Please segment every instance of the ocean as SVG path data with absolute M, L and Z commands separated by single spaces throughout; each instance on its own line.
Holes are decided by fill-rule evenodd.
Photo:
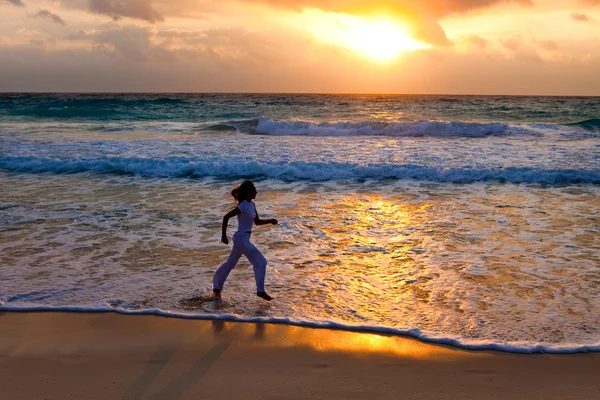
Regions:
M 402 334 L 471 349 L 495 349 L 520 353 L 600 351 L 600 97 L 561 97 L 263 94 L 4 94 L 0 97 L 0 310 L 52 310 L 97 311 L 282 323 Z M 258 190 L 256 205 L 261 218 L 277 218 L 280 224 L 255 227 L 251 238 L 267 259 L 267 291 L 276 299 L 268 303 L 256 297 L 251 265 L 244 258 L 228 278 L 220 305 L 196 300 L 211 291 L 213 273 L 228 256 L 231 247 L 220 243 L 222 216 L 236 206 L 229 192 L 246 178 L 254 181 Z M 235 232 L 236 220 L 229 221 L 228 238 Z

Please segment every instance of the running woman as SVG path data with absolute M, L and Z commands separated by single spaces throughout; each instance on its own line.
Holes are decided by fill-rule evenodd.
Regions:
M 252 265 L 255 277 L 258 296 L 268 301 L 273 299 L 265 291 L 264 285 L 267 261 L 257 248 L 250 241 L 251 231 L 253 223 L 257 225 L 273 224 L 274 225 L 279 222 L 275 219 L 271 219 L 261 220 L 257 213 L 255 205 L 252 200 L 256 198 L 257 191 L 254 184 L 250 180 L 246 180 L 238 187 L 233 190 L 231 194 L 238 203 L 238 206 L 224 216 L 222 226 L 222 236 L 221 241 L 225 244 L 229 243 L 226 232 L 229 219 L 234 216 L 238 216 L 238 230 L 233 236 L 233 247 L 227 261 L 218 268 L 213 278 L 213 298 L 220 298 L 225 281 L 232 270 L 236 265 L 242 254 L 245 255 Z

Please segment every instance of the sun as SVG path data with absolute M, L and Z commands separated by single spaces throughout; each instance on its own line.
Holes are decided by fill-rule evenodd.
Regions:
M 342 45 L 363 54 L 376 61 L 389 61 L 395 58 L 402 52 L 423 49 L 429 47 L 424 43 L 420 42 L 410 37 L 402 27 L 388 22 L 373 22 L 355 21 L 347 26 L 346 34 L 342 38 Z
M 407 32 L 405 28 L 396 21 L 384 18 L 373 18 L 369 19 L 334 13 L 325 13 L 312 11 L 307 21 L 308 25 L 307 29 L 312 32 L 316 39 L 321 42 L 337 45 L 363 56 L 375 62 L 386 63 L 392 61 L 404 52 L 429 48 L 429 45 L 412 38 Z

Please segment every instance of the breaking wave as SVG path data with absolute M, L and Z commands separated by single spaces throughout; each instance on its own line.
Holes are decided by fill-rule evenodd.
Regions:
M 583 121 L 578 122 L 576 123 L 568 124 L 568 126 L 574 126 L 582 128 L 589 131 L 596 132 L 600 132 L 600 119 L 596 118 L 594 119 L 590 119 Z
M 346 121 L 330 122 L 314 122 L 299 120 L 275 120 L 260 118 L 255 121 L 255 126 L 248 130 L 249 123 L 234 125 L 241 131 L 246 130 L 250 133 L 268 135 L 296 135 L 319 136 L 385 136 L 408 137 L 465 137 L 477 138 L 491 136 L 538 135 L 523 128 L 512 126 L 505 123 L 442 122 L 438 121 L 404 122 L 388 122 L 366 121 L 350 122 Z
M 283 162 L 267 162 L 220 159 L 203 160 L 195 158 L 175 157 L 160 159 L 137 157 L 120 158 L 116 157 L 61 159 L 34 157 L 9 157 L 0 157 L 0 168 L 7 171 L 33 173 L 70 174 L 88 172 L 102 174 L 127 174 L 148 177 L 173 178 L 201 178 L 236 179 L 241 178 L 276 179 L 286 181 L 307 181 L 322 182 L 326 181 L 372 179 L 377 180 L 396 179 L 456 183 L 493 182 L 542 184 L 547 185 L 584 184 L 600 184 L 600 170 L 588 169 L 542 169 L 531 167 L 481 168 L 464 167 L 458 168 L 431 167 L 414 164 L 366 164 L 331 162 L 307 162 L 303 161 Z

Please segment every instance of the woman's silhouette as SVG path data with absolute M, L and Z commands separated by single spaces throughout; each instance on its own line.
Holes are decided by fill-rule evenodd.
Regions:
M 257 248 L 250 242 L 250 238 L 252 225 L 277 224 L 277 219 L 271 219 L 261 220 L 258 215 L 255 205 L 252 201 L 256 197 L 257 191 L 253 182 L 246 180 L 238 187 L 231 192 L 232 195 L 238 203 L 237 207 L 225 215 L 223 219 L 221 241 L 226 244 L 230 243 L 226 234 L 228 220 L 234 216 L 238 216 L 238 230 L 233 236 L 233 247 L 227 261 L 218 268 L 213 278 L 213 298 L 220 298 L 225 281 L 231 271 L 236 265 L 241 255 L 245 255 L 253 267 L 256 282 L 257 292 L 257 296 L 269 301 L 273 298 L 265 292 L 264 285 L 267 261 Z

